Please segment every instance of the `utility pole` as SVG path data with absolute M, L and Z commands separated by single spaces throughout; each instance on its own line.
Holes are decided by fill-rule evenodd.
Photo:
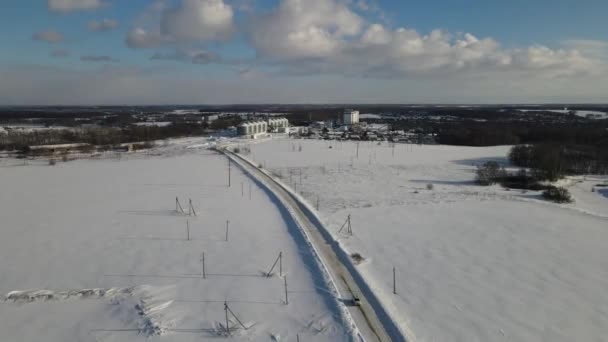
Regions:
M 228 316 L 228 306 L 226 300 L 224 305 L 225 315 L 225 319 L 226 329 L 227 335 L 230 335 L 229 325 Z
M 226 232 L 225 237 L 226 243 L 229 239 L 229 222 L 231 221 L 227 220 L 226 223 Z
M 285 305 L 288 305 L 289 304 L 288 299 L 288 293 L 287 282 L 287 278 L 285 275 L 284 280 L 285 296 Z
M 231 161 L 232 160 L 228 159 L 228 187 L 231 187 Z
M 346 233 L 347 233 L 352 236 L 353 235 L 352 231 L 351 222 L 351 216 L 349 213 L 346 220 L 339 230 L 338 233 L 339 233 L 346 228 Z
M 278 261 L 280 270 L 280 276 L 282 276 L 282 252 L 280 252 L 277 258 L 271 267 L 270 270 L 266 273 L 266 277 L 270 277 L 272 274 L 272 272 Z
M 201 263 L 202 261 L 202 278 L 205 279 L 206 279 L 205 264 L 205 254 L 206 253 L 202 252 Z

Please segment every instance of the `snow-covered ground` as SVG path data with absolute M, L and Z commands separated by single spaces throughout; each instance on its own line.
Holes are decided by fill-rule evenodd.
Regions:
M 586 117 L 598 119 L 604 119 L 608 118 L 608 113 L 599 111 L 581 110 L 575 110 L 575 115 L 582 117 Z M 540 110 L 518 109 L 519 111 L 524 112 L 550 112 L 564 114 L 568 114 L 572 111 L 567 109 L 561 110 Z
M 561 205 L 544 202 L 538 192 L 507 191 L 497 186 L 481 187 L 473 183 L 475 165 L 493 159 L 505 164 L 509 147 L 470 148 L 466 147 L 397 145 L 394 149 L 386 143 L 359 143 L 357 158 L 357 143 L 281 139 L 251 145 L 249 157 L 265 167 L 303 196 L 314 207 L 319 206 L 321 218 L 348 253 L 359 253 L 365 260 L 357 267 L 402 328 L 412 329 L 418 341 L 604 341 L 608 321 L 608 196 L 604 187 L 591 192 L 592 186 L 606 181 L 606 177 L 577 177 L 564 182 L 571 190 L 576 203 Z M 337 232 L 350 214 L 354 236 Z M 393 266 L 396 270 L 397 294 L 393 295 Z
M 42 161 L 20 166 L 22 162 L 8 163 L 0 169 L 0 218 L 0 331 L 3 341 L 197 341 L 214 339 L 223 334 L 225 322 L 224 300 L 249 330 L 233 330 L 231 340 L 264 341 L 295 341 L 298 333 L 302 341 L 339 341 L 351 339 L 351 329 L 319 268 L 316 260 L 294 224 L 272 199 L 236 167 L 232 167 L 231 188 L 227 187 L 227 158 L 206 149 L 213 140 L 190 138 L 172 141 L 147 153 L 127 154 L 120 159 L 80 160 L 49 166 Z M 284 279 L 279 276 L 277 267 L 270 278 L 264 277 L 280 252 L 283 256 L 282 266 L 287 278 L 289 304 L 285 305 Z M 186 216 L 175 211 L 176 195 L 187 212 L 190 197 L 197 216 Z M 239 322 L 230 314 L 230 327 L 239 328 Z M 202 253 L 204 253 L 206 279 L 202 279 Z M 225 241 L 227 220 L 229 220 L 229 242 Z

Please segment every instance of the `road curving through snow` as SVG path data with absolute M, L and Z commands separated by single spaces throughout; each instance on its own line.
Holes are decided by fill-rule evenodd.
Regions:
M 402 331 L 381 304 L 379 299 L 358 271 L 348 255 L 333 238 L 316 214 L 300 199 L 285 186 L 247 159 L 224 148 L 217 149 L 223 153 L 280 200 L 280 204 L 285 207 L 308 239 L 332 281 L 341 302 L 346 303 L 352 302 L 353 298 L 358 298 L 361 303 L 357 306 L 345 306 L 358 329 L 361 337 L 366 341 L 415 341 L 414 334 L 410 331 Z

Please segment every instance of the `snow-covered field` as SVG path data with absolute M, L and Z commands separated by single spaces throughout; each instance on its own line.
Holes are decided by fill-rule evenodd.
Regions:
M 537 192 L 508 191 L 497 187 L 479 187 L 473 183 L 475 165 L 493 159 L 505 164 L 509 147 L 470 148 L 466 147 L 397 145 L 394 149 L 386 143 L 359 143 L 357 156 L 357 143 L 279 139 L 250 145 L 249 158 L 264 166 L 300 194 L 314 207 L 318 206 L 321 217 L 344 249 L 352 253 L 359 253 L 365 260 L 357 267 L 402 328 L 412 330 L 418 341 L 605 341 L 608 324 L 608 199 L 604 187 L 591 192 L 593 185 L 606 181 L 606 177 L 578 177 L 564 181 L 576 199 L 575 204 L 559 205 L 543 201 Z M 338 232 L 349 214 L 352 218 L 353 236 Z M 396 272 L 397 294 L 393 294 L 393 266 Z
M 201 139 L 182 139 L 177 143 L 171 142 L 154 150 L 149 154 L 130 154 L 120 159 L 81 160 L 49 166 L 42 161 L 20 166 L 22 162 L 4 163 L 0 170 L 0 336 L 2 341 L 195 341 L 215 339 L 225 332 L 224 302 L 248 329 L 233 330 L 231 340 L 264 341 L 295 341 L 298 334 L 302 341 L 339 341 L 351 339 L 351 329 L 319 268 L 316 260 L 295 225 L 271 198 L 237 168 L 233 167 L 231 176 L 232 188 L 227 187 L 227 158 L 205 149 L 211 142 Z M 278 256 L 282 252 L 282 272 L 287 277 L 289 305 L 285 305 L 284 279 L 279 276 L 278 263 L 271 278 L 264 277 Z M 191 198 L 197 217 L 175 212 L 176 195 L 186 211 Z M 230 314 L 230 328 L 241 328 L 240 323 Z M 206 279 L 202 279 L 202 253 L 204 253 Z M 230 220 L 227 241 L 226 220 Z
M 575 115 L 582 117 L 586 117 L 598 119 L 604 119 L 608 118 L 608 113 L 599 111 L 581 110 L 575 110 Z M 563 114 L 568 114 L 572 111 L 566 109 L 562 110 L 536 110 L 522 109 L 518 109 L 519 111 L 524 112 L 551 112 Z

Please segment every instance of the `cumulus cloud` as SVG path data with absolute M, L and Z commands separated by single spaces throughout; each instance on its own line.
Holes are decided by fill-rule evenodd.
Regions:
M 85 55 L 80 57 L 80 60 L 84 62 L 110 62 L 114 63 L 120 61 L 117 59 L 113 58 L 109 56 L 101 55 L 102 56 L 92 55 Z
M 227 39 L 234 31 L 234 26 L 233 19 L 234 15 L 232 7 L 221 0 L 182 0 L 179 6 L 162 11 L 160 28 L 163 35 L 169 36 L 181 41 L 218 41 Z
M 126 39 L 127 46 L 134 48 L 156 48 L 166 45 L 181 43 L 224 41 L 231 37 L 236 30 L 234 22 L 234 13 L 231 5 L 226 4 L 223 0 L 183 0 L 175 7 L 168 7 L 166 1 L 159 1 L 155 2 L 140 15 L 136 21 L 136 27 L 129 32 Z
M 32 39 L 38 41 L 43 41 L 52 44 L 56 44 L 61 42 L 65 39 L 62 33 L 52 30 L 47 30 L 49 31 L 44 31 L 35 33 L 32 35 Z
M 331 56 L 341 49 L 347 38 L 357 35 L 363 27 L 363 19 L 349 8 L 345 2 L 330 0 L 282 0 L 277 8 L 268 13 L 254 18 L 249 28 L 249 39 L 259 56 L 274 59 L 294 59 L 315 58 Z
M 220 57 L 216 54 L 212 52 L 201 50 L 197 50 L 177 49 L 173 52 L 167 53 L 158 52 L 151 56 L 149 60 L 165 60 L 187 62 L 195 64 L 207 64 L 216 63 L 220 61 Z
M 422 34 L 415 30 L 404 28 L 390 29 L 379 23 L 369 23 L 359 16 L 354 8 L 366 11 L 370 8 L 367 1 L 315 0 L 281 0 L 277 8 L 253 18 L 248 28 L 248 39 L 260 59 L 272 63 L 279 63 L 283 72 L 291 74 L 332 73 L 346 75 L 385 78 L 444 75 L 456 73 L 518 72 L 541 76 L 558 77 L 592 73 L 597 70 L 597 62 L 574 49 L 551 49 L 541 45 L 518 49 L 502 49 L 498 42 L 490 38 L 479 38 L 469 33 L 452 34 L 437 29 L 427 34 Z
M 62 12 L 67 12 L 79 10 L 90 10 L 99 8 L 105 5 L 101 0 L 48 0 L 48 6 L 51 11 Z
M 62 49 L 57 49 L 50 52 L 50 56 L 58 58 L 61 58 L 69 56 L 69 51 Z
M 591 56 L 597 59 L 608 59 L 608 41 L 596 40 L 590 40 L 579 39 L 575 40 L 566 40 L 561 43 L 568 49 L 575 50 L 587 56 Z
M 118 22 L 115 20 L 108 19 L 104 19 L 99 21 L 94 20 L 89 22 L 87 25 L 88 30 L 90 31 L 97 32 L 101 32 L 110 31 L 118 27 Z

